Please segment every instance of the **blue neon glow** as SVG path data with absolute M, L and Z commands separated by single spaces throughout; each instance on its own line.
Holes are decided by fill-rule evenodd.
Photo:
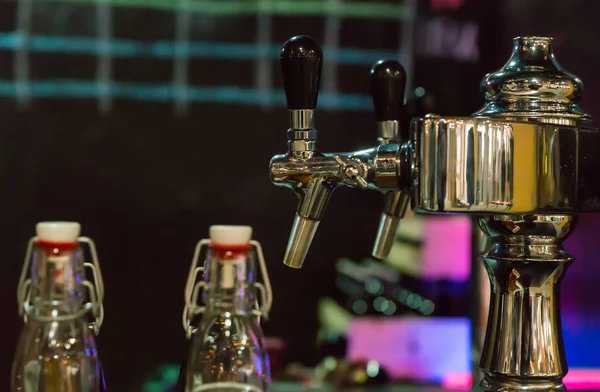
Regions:
M 26 50 L 38 52 L 66 53 L 96 55 L 103 54 L 115 57 L 141 57 L 170 58 L 181 56 L 186 56 L 190 58 L 205 58 L 243 60 L 252 60 L 262 57 L 262 45 L 255 43 L 242 44 L 238 43 L 214 42 L 190 42 L 186 43 L 166 41 L 157 41 L 148 43 L 126 40 L 116 40 L 106 41 L 91 37 L 41 36 L 26 36 L 17 32 L 0 34 L 0 49 L 11 50 Z M 402 53 L 391 51 L 381 51 L 353 48 L 340 48 L 335 51 L 329 51 L 324 47 L 324 60 L 333 61 L 339 64 L 371 65 L 378 60 L 386 58 L 404 61 Z M 282 45 L 270 45 L 267 52 L 272 59 L 278 59 Z
M 286 106 L 284 91 L 278 90 L 262 91 L 257 89 L 229 86 L 207 87 L 196 86 L 178 87 L 170 85 L 159 85 L 116 82 L 105 84 L 82 80 L 50 80 L 32 81 L 27 84 L 4 80 L 0 80 L 0 96 L 13 98 L 17 97 L 17 89 L 27 89 L 32 98 L 67 98 L 94 99 L 98 97 L 102 91 L 114 98 L 122 98 L 142 101 L 165 102 L 170 102 L 174 100 L 175 94 L 179 94 L 183 90 L 189 102 L 207 102 L 229 104 L 254 105 L 267 103 L 273 106 Z M 330 109 L 368 111 L 372 110 L 372 98 L 366 95 L 344 94 L 334 94 L 322 92 L 319 96 L 318 105 L 320 109 Z

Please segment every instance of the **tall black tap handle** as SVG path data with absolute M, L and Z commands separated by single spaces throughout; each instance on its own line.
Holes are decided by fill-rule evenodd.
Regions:
M 394 60 L 381 60 L 374 64 L 370 71 L 371 83 L 371 91 L 373 99 L 375 113 L 377 121 L 401 120 L 407 76 L 405 69 L 400 63 Z
M 288 40 L 283 47 L 280 54 L 280 58 L 288 109 L 292 110 L 307 109 L 315 109 L 317 105 L 320 78 L 323 58 L 321 48 L 317 42 L 309 36 L 299 35 Z

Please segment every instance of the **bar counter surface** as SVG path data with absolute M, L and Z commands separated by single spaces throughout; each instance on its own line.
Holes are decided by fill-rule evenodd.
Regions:
M 425 386 L 403 385 L 392 386 L 390 385 L 366 387 L 343 388 L 336 388 L 328 385 L 308 386 L 303 384 L 288 382 L 275 382 L 271 388 L 271 392 L 293 392 L 308 391 L 331 392 L 337 391 L 352 392 L 441 392 L 452 391 L 451 389 L 435 386 Z
M 317 386 L 308 386 L 296 383 L 274 383 L 271 388 L 271 392 L 293 392 L 308 391 L 331 392 L 337 391 L 352 392 L 446 392 L 463 390 L 461 391 L 473 390 L 471 389 L 449 389 L 438 386 L 421 386 L 407 385 L 387 386 L 369 387 L 343 388 L 335 388 L 327 385 Z M 584 391 L 588 392 L 600 392 L 598 389 L 591 389 Z M 472 389 L 477 390 L 478 388 Z

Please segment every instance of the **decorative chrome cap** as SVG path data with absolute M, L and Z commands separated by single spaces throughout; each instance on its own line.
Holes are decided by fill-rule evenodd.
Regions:
M 472 117 L 484 117 L 503 118 L 524 121 L 533 121 L 559 123 L 564 125 L 577 123 L 581 121 L 591 120 L 591 116 L 580 109 L 578 102 L 583 90 L 583 83 L 578 77 L 566 71 L 558 64 L 553 53 L 552 38 L 544 37 L 518 37 L 513 40 L 513 49 L 512 56 L 502 69 L 487 75 L 482 82 L 481 88 L 485 94 L 486 104 Z

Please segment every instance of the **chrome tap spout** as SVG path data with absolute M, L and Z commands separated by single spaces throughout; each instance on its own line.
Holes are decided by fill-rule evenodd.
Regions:
M 398 154 L 399 145 L 384 145 L 366 150 L 348 153 L 328 153 L 324 154 L 313 151 L 309 154 L 297 154 L 293 151 L 273 157 L 270 164 L 271 181 L 276 185 L 292 189 L 297 196 L 299 200 L 292 231 L 284 259 L 284 264 L 294 268 L 301 268 L 332 192 L 339 186 L 347 186 L 365 189 L 369 188 L 382 190 L 399 188 L 397 182 L 400 177 L 398 171 L 399 163 L 405 159 Z M 390 191 L 393 195 L 398 192 Z

